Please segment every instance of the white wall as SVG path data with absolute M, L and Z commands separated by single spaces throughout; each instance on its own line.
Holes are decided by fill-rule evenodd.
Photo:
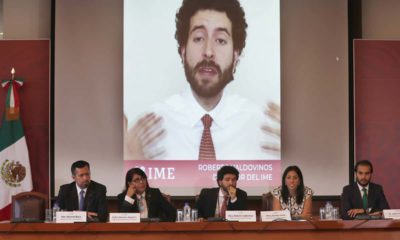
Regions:
M 3 23 L 4 39 L 43 39 L 50 38 L 51 14 L 51 0 L 3 0 Z
M 348 162 L 348 138 L 347 47 L 347 1 L 291 0 L 282 0 L 282 84 L 283 166 L 300 163 L 304 172 L 306 183 L 315 189 L 317 195 L 339 193 L 343 184 L 347 183 L 347 164 L 335 172 L 326 172 L 307 167 L 320 165 L 322 160 L 331 162 L 324 167 L 330 169 L 340 162 Z M 56 0 L 58 24 L 64 24 L 67 28 L 63 29 L 57 24 L 56 53 L 56 81 L 56 120 L 55 124 L 56 130 L 55 148 L 56 160 L 62 163 L 60 172 L 56 171 L 57 181 L 69 181 L 69 167 L 71 162 L 81 158 L 91 161 L 113 162 L 109 169 L 100 170 L 93 166 L 93 178 L 101 181 L 117 182 L 112 192 L 118 192 L 122 186 L 123 176 L 106 174 L 122 168 L 122 144 L 120 123 L 122 119 L 122 0 Z M 29 39 L 48 38 L 50 34 L 50 0 L 4 0 L 4 10 L 3 15 L 5 39 Z M 396 13 L 400 3 L 395 0 L 376 0 L 363 0 L 363 34 L 365 38 L 399 38 L 400 34 L 397 25 L 400 16 Z M 334 189 L 327 189 L 317 184 L 320 177 L 324 178 Z M 345 174 L 339 177 L 338 172 Z
M 364 39 L 377 39 L 396 40 L 400 40 L 400 30 L 399 26 L 400 20 L 400 1 L 396 0 L 362 0 L 362 34 Z
M 304 172 L 306 184 L 315 190 L 316 195 L 325 195 L 340 194 L 343 186 L 348 183 L 348 158 L 349 154 L 348 129 L 348 88 L 347 33 L 347 0 L 330 1 L 310 0 L 295 1 L 281 0 L 282 38 L 282 128 L 283 166 L 298 164 Z M 116 195 L 121 189 L 123 184 L 122 159 L 122 26 L 122 1 L 97 0 L 96 3 L 88 0 L 58 0 L 56 7 L 56 99 L 55 126 L 56 188 L 70 179 L 67 169 L 74 160 L 83 158 L 93 163 L 93 178 L 108 185 L 109 195 Z
M 282 124 L 283 128 L 282 147 L 283 168 L 289 165 L 299 165 L 303 172 L 305 183 L 313 189 L 316 195 L 339 195 L 344 185 L 348 184 L 349 144 L 348 103 L 348 89 L 347 0 L 330 1 L 310 0 L 295 1 L 291 0 L 281 0 L 282 16 L 282 45 Z
M 92 179 L 107 185 L 109 195 L 115 195 L 121 191 L 124 184 L 122 130 L 122 75 L 122 0 L 56 0 L 55 70 L 55 140 L 55 193 L 57 194 L 60 185 L 71 181 L 70 165 L 76 160 L 83 159 L 91 163 Z

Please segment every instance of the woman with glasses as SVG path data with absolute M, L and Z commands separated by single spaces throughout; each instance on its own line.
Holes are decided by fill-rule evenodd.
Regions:
M 125 190 L 118 195 L 119 207 L 119 212 L 135 212 L 140 213 L 141 218 L 157 218 L 163 221 L 175 221 L 176 215 L 176 210 L 167 200 L 161 193 L 158 188 L 150 188 L 147 181 L 147 177 L 144 171 L 139 168 L 132 168 L 126 173 L 125 184 Z

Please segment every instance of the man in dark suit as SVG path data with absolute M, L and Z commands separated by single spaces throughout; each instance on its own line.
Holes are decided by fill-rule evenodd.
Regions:
M 141 218 L 157 218 L 163 221 L 175 221 L 176 217 L 176 210 L 168 201 L 162 194 L 158 188 L 150 188 L 147 181 L 147 177 L 144 171 L 139 168 L 132 168 L 127 172 L 126 176 L 125 185 L 125 189 L 122 193 L 118 195 L 119 207 L 120 212 L 136 212 L 141 214 Z
M 382 188 L 383 187 L 379 185 L 371 182 L 370 183 L 373 171 L 373 167 L 370 161 L 366 160 L 358 161 L 355 167 L 356 177 L 356 183 L 348 185 L 343 188 L 343 192 L 341 196 L 341 215 L 343 219 L 353 219 L 360 215 L 380 216 L 383 209 L 390 209 L 388 204 Z
M 247 193 L 239 188 L 236 188 L 237 182 L 239 178 L 239 173 L 237 169 L 232 166 L 224 166 L 217 172 L 217 178 L 218 188 L 202 189 L 200 195 L 196 204 L 198 211 L 199 218 L 204 218 L 206 219 L 212 217 L 221 218 L 225 218 L 225 210 L 247 210 Z
M 103 185 L 91 180 L 90 173 L 90 166 L 88 162 L 80 160 L 73 163 L 71 167 L 71 171 L 74 182 L 67 184 L 61 186 L 58 195 L 56 204 L 63 210 L 71 211 L 78 210 L 87 212 L 88 221 L 99 221 L 106 222 L 108 214 L 106 198 L 106 187 Z

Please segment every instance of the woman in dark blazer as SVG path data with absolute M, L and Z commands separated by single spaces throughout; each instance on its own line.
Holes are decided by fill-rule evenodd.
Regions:
M 145 172 L 139 168 L 132 168 L 126 173 L 125 184 L 125 190 L 118 195 L 119 207 L 119 212 L 136 212 L 141 214 L 141 218 L 158 218 L 163 221 L 175 221 L 176 217 L 176 210 L 167 200 L 162 194 L 158 188 L 150 188 L 147 179 Z

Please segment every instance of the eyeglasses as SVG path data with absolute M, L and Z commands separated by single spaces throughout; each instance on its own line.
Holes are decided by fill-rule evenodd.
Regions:
M 136 184 L 141 183 L 143 183 L 147 180 L 144 178 L 136 178 L 138 179 L 133 179 L 132 182 Z

